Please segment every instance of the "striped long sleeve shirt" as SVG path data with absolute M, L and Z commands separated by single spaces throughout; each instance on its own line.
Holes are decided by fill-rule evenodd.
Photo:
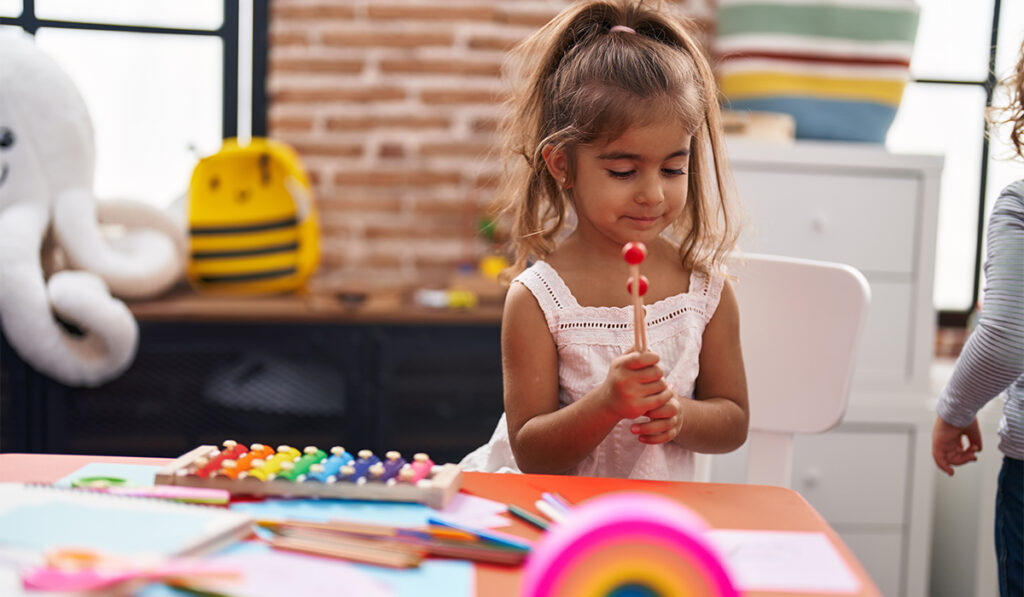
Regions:
M 948 423 L 961 427 L 968 425 L 984 405 L 1002 392 L 1006 392 L 1002 418 L 999 425 L 1000 451 L 1013 458 L 1024 460 L 1024 179 L 1007 186 L 996 202 L 990 217 L 984 269 L 986 280 L 982 310 L 979 315 L 977 326 L 970 336 L 956 364 L 952 377 L 940 394 L 936 413 Z

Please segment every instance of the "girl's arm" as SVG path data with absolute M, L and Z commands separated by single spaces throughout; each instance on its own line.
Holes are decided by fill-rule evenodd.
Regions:
M 749 423 L 748 393 L 740 341 L 739 311 L 735 293 L 727 280 L 723 287 L 718 307 L 705 329 L 699 361 L 700 368 L 695 387 L 695 400 L 681 400 L 681 430 L 672 441 L 690 450 L 703 453 L 724 453 L 738 448 L 746 441 Z
M 527 473 L 560 474 L 569 471 L 596 448 L 620 418 L 588 396 L 563 408 L 558 408 L 559 383 L 557 350 L 541 309 L 530 291 L 521 284 L 512 284 L 506 297 L 501 332 L 505 409 L 511 446 L 520 470 Z

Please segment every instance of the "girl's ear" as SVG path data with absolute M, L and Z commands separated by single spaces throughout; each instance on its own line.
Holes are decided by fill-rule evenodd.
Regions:
M 563 189 L 567 189 L 571 187 L 571 181 L 567 180 L 568 172 L 568 156 L 564 148 L 556 148 L 549 144 L 542 149 L 542 157 L 550 174 Z

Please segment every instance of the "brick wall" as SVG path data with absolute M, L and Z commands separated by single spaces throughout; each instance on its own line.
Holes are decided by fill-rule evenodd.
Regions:
M 495 129 L 505 91 L 498 74 L 505 50 L 540 27 L 567 4 L 562 0 L 452 0 L 272 0 L 271 9 L 268 88 L 270 101 L 268 120 L 269 135 L 295 147 L 311 176 L 322 223 L 323 262 L 311 288 L 316 292 L 332 293 L 351 288 L 386 287 L 443 283 L 461 262 L 475 262 L 485 247 L 475 233 L 502 166 L 491 152 L 497 146 Z M 704 33 L 710 30 L 713 0 L 690 0 L 670 4 L 693 18 Z

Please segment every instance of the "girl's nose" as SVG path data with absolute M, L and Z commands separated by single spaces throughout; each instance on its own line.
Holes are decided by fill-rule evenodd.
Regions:
M 656 204 L 664 201 L 664 189 L 659 175 L 645 177 L 636 195 L 636 202 L 646 204 Z

